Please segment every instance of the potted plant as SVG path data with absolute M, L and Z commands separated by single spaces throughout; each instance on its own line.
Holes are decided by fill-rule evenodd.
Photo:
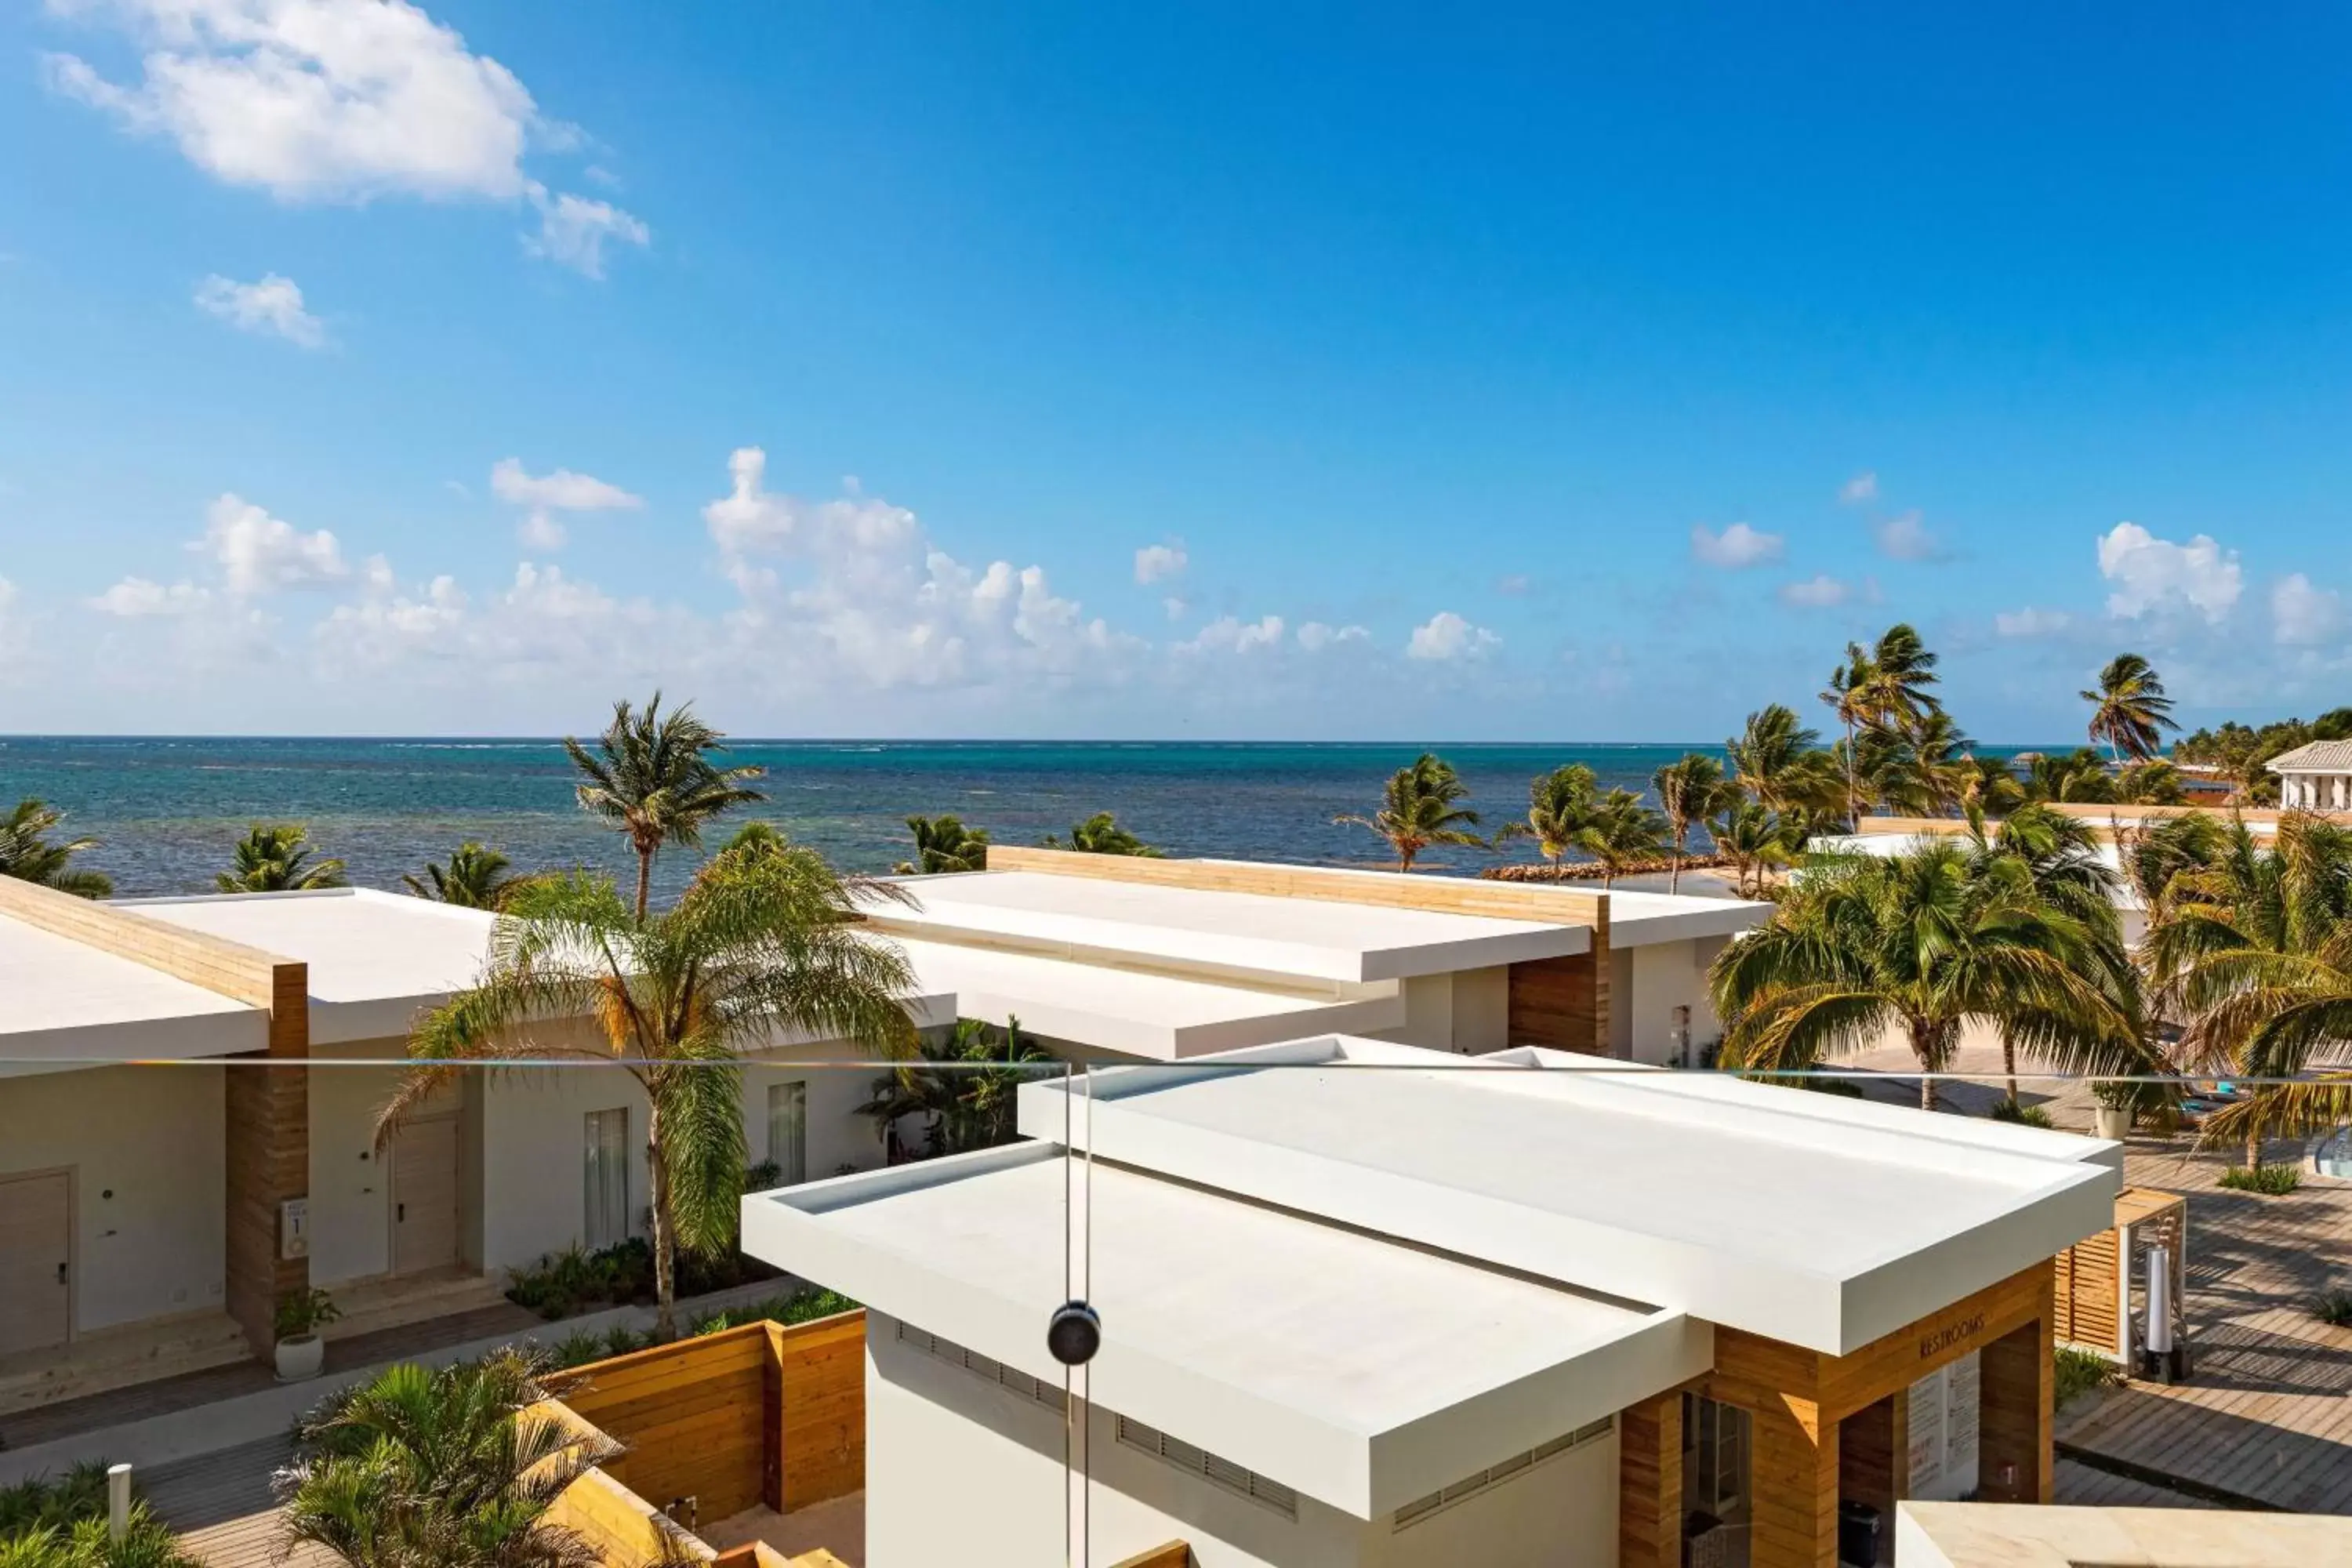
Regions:
M 314 1288 L 282 1293 L 278 1302 L 275 1314 L 276 1341 L 274 1353 L 278 1380 L 284 1384 L 317 1377 L 323 1366 L 324 1344 L 317 1330 L 342 1316 L 327 1291 Z
M 2092 1088 L 2096 1105 L 2095 1114 L 2095 1133 L 2098 1138 L 2121 1142 L 2126 1138 L 2133 1126 L 2140 1098 L 2138 1086 L 2127 1083 L 2096 1083 Z

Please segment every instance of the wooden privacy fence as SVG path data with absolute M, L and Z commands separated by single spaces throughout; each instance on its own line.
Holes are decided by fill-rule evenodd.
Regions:
M 761 1321 L 592 1363 L 549 1380 L 563 1417 L 609 1436 L 626 1449 L 584 1483 L 565 1497 L 566 1521 L 625 1563 L 644 1542 L 646 1526 L 610 1489 L 690 1531 L 762 1504 L 782 1513 L 858 1491 L 864 1487 L 864 1312 L 860 1310 L 790 1327 Z
M 2160 1244 L 2169 1248 L 2176 1341 L 2183 1325 L 2180 1317 L 2186 1279 L 2188 1235 L 2186 1198 L 2160 1189 L 2130 1187 L 2116 1197 L 2112 1227 L 2065 1249 L 2055 1260 L 2056 1293 L 2053 1336 L 2057 1342 L 2089 1350 L 2131 1369 L 2146 1336 L 2144 1299 L 2136 1310 L 2133 1280 L 2145 1278 L 2145 1262 L 2150 1248 Z

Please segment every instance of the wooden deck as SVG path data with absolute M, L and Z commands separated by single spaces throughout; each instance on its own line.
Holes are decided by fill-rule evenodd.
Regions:
M 181 1534 L 183 1547 L 206 1568 L 337 1568 L 341 1559 L 322 1549 L 306 1546 L 284 1557 L 278 1510 L 271 1490 L 271 1477 L 291 1457 L 291 1439 L 281 1436 L 158 1468 L 139 1477 L 142 1492 L 160 1519 Z
M 2137 1380 L 2084 1399 L 2060 1415 L 2055 1428 L 2061 1454 L 2086 1461 L 2069 1469 L 2084 1487 L 2138 1479 L 2168 1482 L 2224 1506 L 2352 1515 L 2352 1329 L 2326 1327 L 2310 1314 L 2310 1302 L 2325 1288 L 2352 1285 L 2352 1186 L 2310 1184 L 2282 1198 L 2231 1192 L 2216 1185 L 2226 1157 L 2188 1154 L 2186 1140 L 2133 1139 L 2126 1147 L 2126 1183 L 2179 1192 L 2189 1197 L 2189 1272 L 2185 1306 L 2194 1367 L 2189 1383 L 2172 1387 Z M 2080 1088 L 2047 1096 L 2027 1082 L 2020 1097 L 2042 1105 L 2063 1130 L 2090 1132 L 2093 1101 Z M 1947 1102 L 1980 1110 L 2001 1095 L 1997 1079 L 1944 1088 Z M 1965 1072 L 1997 1071 L 1998 1057 L 1970 1048 L 1957 1066 Z M 1873 1085 L 1872 1095 L 1916 1103 L 1916 1088 Z M 1875 1053 L 1858 1064 L 1892 1071 L 1897 1064 Z M 2281 1145 L 2270 1157 L 2292 1162 L 2299 1150 Z M 2108 1500 L 2070 1497 L 2062 1479 L 2061 1501 Z

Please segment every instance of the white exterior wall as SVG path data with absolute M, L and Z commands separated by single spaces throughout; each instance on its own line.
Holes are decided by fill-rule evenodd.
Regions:
M 147 1319 L 222 1308 L 225 1275 L 226 1109 L 224 1067 L 203 1065 L 100 1068 L 0 1079 L 0 1175 L 62 1168 L 73 1170 L 76 1248 L 75 1327 L 80 1333 Z
M 867 1568 L 1031 1568 L 1064 1560 L 1066 1504 L 1063 1421 L 1057 1413 L 896 1340 L 894 1321 L 869 1312 L 867 1335 L 866 1516 Z M 1190 1544 L 1197 1568 L 1363 1568 L 1376 1526 L 1301 1496 L 1296 1521 L 1115 1440 L 1116 1417 L 1097 1410 L 1091 1422 L 1091 1543 L 1085 1561 L 1108 1563 L 1181 1539 Z
M 401 1037 L 332 1046 L 324 1053 L 335 1058 L 383 1058 L 383 1068 L 315 1064 L 306 1074 L 310 1126 L 310 1269 L 313 1284 L 322 1287 L 385 1274 L 391 1269 L 391 1166 L 373 1148 L 377 1115 L 403 1081 L 405 1044 Z M 463 1098 L 461 1085 L 418 1107 L 418 1115 L 433 1115 L 458 1109 Z M 461 1166 L 466 1163 L 468 1141 L 461 1128 Z M 461 1253 L 474 1255 L 466 1246 L 467 1227 L 461 1225 Z
M 1365 1037 L 1465 1054 L 1482 1054 L 1507 1047 L 1508 967 L 1497 965 L 1447 973 L 1409 977 L 1400 983 L 1406 1008 L 1406 1023 L 1393 1029 L 1369 1032 Z
M 1719 1036 L 1720 1026 L 1708 998 L 1706 970 L 1727 940 L 1720 937 L 1664 942 L 1613 953 L 1629 961 L 1621 969 L 1626 987 L 1611 997 L 1612 1045 L 1622 1043 L 1618 1054 L 1628 1059 L 1654 1065 L 1668 1065 L 1673 1046 L 1674 1008 L 1690 1007 L 1689 1039 L 1693 1050 Z
M 1614 1430 L 1609 1436 L 1539 1463 L 1496 1485 L 1397 1530 L 1391 1525 L 1374 1525 L 1362 1561 L 1366 1568 L 1428 1568 L 1433 1564 L 1477 1564 L 1479 1568 L 1613 1568 L 1618 1561 L 1619 1447 Z

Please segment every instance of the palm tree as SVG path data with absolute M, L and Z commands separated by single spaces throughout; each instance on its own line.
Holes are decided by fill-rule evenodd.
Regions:
M 1867 723 L 1913 733 L 1923 720 L 1942 711 L 1939 701 L 1927 689 L 1940 680 L 1934 671 L 1938 657 L 1927 649 L 1916 628 L 1899 622 L 1884 632 L 1870 652 L 1861 705 Z
M 2229 837 L 2220 821 L 2209 812 L 2190 812 L 2173 816 L 2146 818 L 2117 832 L 2118 858 L 2122 874 L 2137 897 L 2151 930 L 2168 919 L 2185 873 L 2202 873 L 2215 868 Z
M 2284 815 L 2273 847 L 2265 850 L 2241 820 L 2232 822 L 2211 868 L 2175 872 L 2168 907 L 2152 929 L 2147 947 L 2149 971 L 2189 1021 L 2181 1044 L 2184 1064 L 2250 1079 L 2306 1079 L 2301 1082 L 2254 1086 L 2250 1096 L 2207 1118 L 2200 1140 L 2207 1146 L 2242 1145 L 2249 1166 L 2260 1165 L 2264 1139 L 2326 1131 L 2342 1122 L 2352 1107 L 2352 1080 L 2341 1069 L 2352 1064 L 2352 829 L 2304 812 Z M 2335 1069 L 2307 1079 L 2316 1067 Z
M 1010 1018 L 1002 1032 L 977 1018 L 959 1018 L 950 1037 L 942 1041 L 924 1040 L 919 1047 L 919 1058 L 898 1064 L 877 1079 L 859 1112 L 875 1121 L 886 1141 L 898 1121 L 908 1117 L 924 1118 L 924 1158 L 960 1153 L 1011 1143 L 1017 1138 L 1017 1088 L 1044 1076 L 1045 1069 L 1033 1065 L 1055 1060 L 1023 1037 L 1017 1018 Z
M 944 816 L 937 817 L 911 816 L 904 819 L 916 845 L 916 858 L 898 864 L 897 873 L 933 875 L 985 870 L 989 838 L 986 829 L 967 829 L 957 816 Z M 1110 824 L 1109 814 L 1104 814 L 1103 822 Z M 1074 827 L 1073 837 L 1076 838 L 1079 830 Z
M 1045 847 L 1067 849 L 1074 852 L 1161 858 L 1165 852 L 1147 844 L 1118 824 L 1113 812 L 1098 812 L 1073 826 L 1066 842 L 1050 834 L 1044 841 Z M 982 843 L 984 853 L 984 837 Z
M 1563 858 L 1581 844 L 1581 836 L 1591 825 L 1600 805 L 1597 778 L 1591 766 L 1570 763 L 1530 781 L 1528 816 L 1523 819 L 1507 823 L 1496 834 L 1496 844 L 1520 837 L 1533 838 L 1541 857 L 1558 872 Z
M 1770 872 L 1791 864 L 1802 845 L 1803 830 L 1788 817 L 1753 800 L 1735 797 L 1708 826 L 1717 850 L 1731 861 L 1736 893 L 1744 899 L 1762 897 Z
M 720 847 L 720 854 L 740 850 L 753 854 L 779 853 L 789 846 L 789 841 L 785 834 L 768 821 L 754 819 L 742 823 Z
M 110 877 L 101 872 L 72 869 L 71 857 L 98 847 L 100 840 L 86 836 L 61 843 L 50 842 L 47 836 L 63 823 L 65 814 L 36 797 L 26 796 L 0 820 L 0 874 L 89 899 L 109 898 L 114 889 Z
M 2027 803 L 2027 794 L 2008 760 L 1972 753 L 1962 757 L 1958 783 L 1960 805 L 1964 813 L 1973 812 L 1996 819 L 2007 816 Z
M 1372 816 L 1343 815 L 1333 817 L 1334 824 L 1362 825 L 1386 839 L 1397 856 L 1399 872 L 1410 872 L 1420 853 L 1436 844 L 1485 847 L 1486 842 L 1473 831 L 1479 822 L 1478 814 L 1462 805 L 1468 793 L 1451 763 L 1425 752 L 1412 764 L 1397 771 L 1384 784 L 1382 805 Z
M 347 885 L 344 862 L 339 858 L 312 859 L 306 827 L 298 824 L 254 825 L 236 847 L 234 870 L 215 874 L 215 889 L 222 893 L 273 892 L 335 888 Z
M 1748 714 L 1741 735 L 1725 742 L 1736 784 L 1773 812 L 1827 812 L 1837 806 L 1843 794 L 1831 756 L 1818 748 L 1819 732 L 1802 725 L 1795 712 L 1784 705 L 1772 704 Z
M 1638 793 L 1616 787 L 1601 802 L 1591 821 L 1576 840 L 1602 867 L 1604 889 L 1612 887 L 1615 876 L 1633 867 L 1654 861 L 1665 847 L 1666 822 L 1662 814 L 1649 807 Z
M 2179 805 L 2185 801 L 2185 790 L 2179 770 L 2173 763 L 2159 757 L 2124 764 L 2114 782 L 2115 795 L 2119 802 L 2151 805 Z
M 2091 939 L 2090 956 L 2101 981 L 2121 1012 L 2137 1019 L 2142 1012 L 2138 976 L 2123 944 L 2114 898 L 2121 879 L 2100 860 L 2096 837 L 2088 824 L 2037 805 L 2026 805 L 1992 830 L 1980 816 L 1970 820 L 1970 847 L 1976 860 L 1970 874 L 1987 878 L 2021 871 L 2036 897 L 2082 927 Z M 2015 1106 L 2018 1041 L 2003 1020 L 2000 1030 L 2008 1100 Z
M 2085 746 L 2068 753 L 2033 753 L 2020 757 L 2027 764 L 2023 786 L 2027 801 L 2065 804 L 2109 804 L 2116 798 L 2115 780 L 2106 763 L 2093 750 Z
M 2141 762 L 2155 756 L 2162 745 L 2162 731 L 2179 729 L 2171 716 L 2173 705 L 2154 666 L 2139 654 L 2123 653 L 2112 659 L 2101 669 L 2095 689 L 2082 690 L 2081 699 L 2095 705 L 2087 733 L 2092 741 L 2107 742 L 2113 760 Z
M 534 1407 L 546 1398 L 540 1363 L 511 1349 L 436 1369 L 399 1363 L 329 1400 L 298 1426 L 299 1458 L 275 1478 L 282 1502 L 282 1547 L 314 1544 L 355 1568 L 593 1568 L 605 1560 L 590 1542 L 545 1517 L 558 1498 L 593 1468 L 620 1451 L 609 1438 Z
M 2096 934 L 2038 893 L 2024 868 L 1997 858 L 1988 867 L 1959 844 L 1940 839 L 1893 857 L 1843 856 L 1817 858 L 1806 879 L 1783 896 L 1771 921 L 1720 953 L 1709 974 L 1715 1003 L 1726 1024 L 1724 1056 L 1727 1062 L 1767 1074 L 1809 1068 L 1830 1058 L 1871 1047 L 1891 1029 L 1901 1031 L 1926 1076 L 1945 1071 L 1965 1025 L 1979 1020 L 2008 1030 L 2021 1049 L 2074 1072 L 2129 1070 L 2145 1062 L 2137 1028 L 2093 973 Z M 1936 1079 L 1922 1076 L 1921 1107 L 1937 1108 Z
M 1658 798 L 1671 843 L 1669 892 L 1678 891 L 1680 868 L 1686 850 L 1690 828 L 1730 806 L 1736 793 L 1718 760 L 1706 752 L 1688 752 L 1674 763 L 1661 765 L 1653 775 L 1652 785 Z
M 565 737 L 564 747 L 581 779 L 574 793 L 581 807 L 611 822 L 626 834 L 638 860 L 635 906 L 640 921 L 647 916 L 654 857 L 666 843 L 698 847 L 702 826 L 730 806 L 765 800 L 765 795 L 747 786 L 764 771 L 751 766 L 720 768 L 709 759 L 724 751 L 723 735 L 693 714 L 690 702 L 662 717 L 658 690 L 640 711 L 625 700 L 615 702 L 614 715 L 593 752 L 573 737 Z
M 676 1247 L 711 1253 L 733 1242 L 746 1158 L 739 1059 L 786 1034 L 801 1034 L 898 1057 L 911 1049 L 912 1029 L 902 1002 L 914 978 L 900 951 L 859 931 L 862 901 L 913 901 L 900 885 L 838 873 L 805 846 L 766 851 L 751 846 L 714 856 L 670 910 L 640 918 L 606 878 L 578 871 L 534 879 L 514 892 L 500 913 L 484 971 L 474 985 L 419 1019 L 410 1037 L 411 1069 L 378 1120 L 377 1142 L 383 1145 L 419 1102 L 482 1065 L 536 1059 L 617 1060 L 644 1091 L 659 1332 L 673 1333 Z M 580 1019 L 593 1019 L 595 1037 L 583 1044 Z
M 1844 731 L 1845 810 L 1849 821 L 1859 821 L 1860 808 L 1854 752 L 1857 731 L 1869 716 L 1875 688 L 1875 671 L 1868 652 L 1857 642 L 1849 641 L 1843 660 L 1832 671 L 1820 699 L 1832 709 Z
M 451 854 L 446 865 L 427 861 L 422 877 L 404 873 L 402 882 L 413 895 L 456 906 L 493 910 L 521 879 L 510 873 L 511 861 L 505 854 L 468 839 Z

